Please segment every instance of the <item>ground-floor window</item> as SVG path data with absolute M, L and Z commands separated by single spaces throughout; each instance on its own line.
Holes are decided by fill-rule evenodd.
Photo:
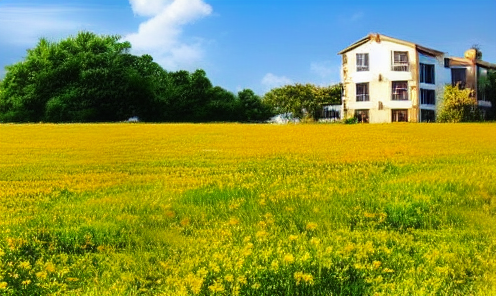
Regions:
M 421 122 L 435 122 L 435 111 L 433 110 L 421 109 L 420 112 L 421 118 Z
M 340 112 L 339 110 L 329 109 L 324 108 L 322 112 L 322 118 L 326 119 L 339 120 L 340 120 Z
M 357 118 L 358 122 L 361 123 L 369 123 L 369 110 L 355 110 L 355 118 Z
M 392 122 L 408 122 L 408 110 L 406 109 L 395 109 L 397 110 L 392 110 Z

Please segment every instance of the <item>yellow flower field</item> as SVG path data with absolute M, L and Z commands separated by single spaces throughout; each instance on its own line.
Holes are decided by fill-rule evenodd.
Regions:
M 0 125 L 0 295 L 406 295 L 496 295 L 496 123 L 486 124 L 408 124 L 362 125 L 318 124 L 282 125 L 212 124 L 65 124 Z

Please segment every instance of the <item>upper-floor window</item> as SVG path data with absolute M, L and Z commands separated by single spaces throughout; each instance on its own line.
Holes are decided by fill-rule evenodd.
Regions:
M 369 54 L 367 53 L 357 53 L 356 55 L 356 59 L 357 71 L 369 71 Z
M 452 68 L 451 71 L 452 81 L 452 85 L 454 86 L 459 85 L 457 86 L 461 89 L 464 89 L 466 86 L 467 79 L 466 70 L 465 68 Z
M 392 84 L 392 100 L 408 100 L 408 82 L 406 81 L 393 81 Z
M 435 84 L 435 78 L 434 65 L 420 63 L 420 82 L 423 83 L 431 84 Z
M 357 102 L 362 101 L 369 101 L 369 84 L 367 83 L 360 83 L 356 84 L 356 100 Z
M 409 71 L 409 67 L 408 52 L 404 51 L 393 51 L 392 54 L 392 71 Z
M 435 90 L 424 89 L 420 89 L 420 94 L 421 104 L 434 105 L 435 105 Z

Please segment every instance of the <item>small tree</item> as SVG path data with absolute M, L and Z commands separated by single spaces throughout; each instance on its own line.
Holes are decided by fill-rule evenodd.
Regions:
M 443 101 L 440 107 L 437 118 L 437 122 L 467 122 L 476 121 L 480 119 L 478 115 L 477 104 L 476 100 L 473 96 L 473 91 L 470 89 L 460 89 L 459 86 L 445 85 L 443 96 Z

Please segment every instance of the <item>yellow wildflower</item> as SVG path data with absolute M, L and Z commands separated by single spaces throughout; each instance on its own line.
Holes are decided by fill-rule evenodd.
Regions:
M 373 261 L 373 268 L 376 269 L 380 267 L 382 263 L 379 261 Z
M 295 281 L 296 279 L 296 284 L 298 285 L 303 282 L 304 283 L 309 285 L 313 285 L 314 282 L 313 277 L 311 274 L 307 274 L 302 272 L 295 272 L 294 275 Z
M 307 222 L 306 229 L 306 230 L 311 231 L 315 230 L 318 226 L 318 224 L 313 222 L 309 222 L 308 224 Z
M 234 280 L 234 276 L 231 274 L 229 274 L 224 277 L 225 281 L 229 282 L 233 282 Z
M 8 285 L 7 282 L 0 282 L 0 291 L 2 289 L 6 289 Z
M 294 262 L 295 260 L 293 255 L 291 254 L 286 254 L 283 258 L 283 262 L 287 264 L 290 264 Z
M 298 236 L 296 235 L 290 235 L 289 238 L 290 241 L 294 241 L 298 239 Z
M 220 282 L 216 281 L 214 281 L 214 283 L 208 287 L 213 293 L 222 292 L 224 291 L 224 287 Z

